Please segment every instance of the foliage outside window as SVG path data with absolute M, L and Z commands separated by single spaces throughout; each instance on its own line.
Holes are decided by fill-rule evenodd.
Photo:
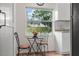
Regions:
M 28 17 L 27 22 L 27 29 L 26 29 L 28 33 L 36 32 L 43 33 L 48 33 L 52 31 L 52 10 L 45 9 L 33 8 L 26 8 L 27 16 Z

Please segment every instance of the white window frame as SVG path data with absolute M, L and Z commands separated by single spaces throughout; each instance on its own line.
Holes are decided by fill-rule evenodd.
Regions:
M 52 31 L 50 32 L 53 32 L 53 22 L 55 18 L 54 15 L 55 15 L 54 10 L 54 9 L 47 8 L 43 8 L 31 7 L 26 7 L 27 10 L 27 8 L 38 9 L 43 9 L 52 11 L 52 17 L 50 21 L 43 21 L 46 22 L 51 22 L 52 24 Z M 28 16 L 26 12 L 26 19 L 25 28 L 27 28 L 28 22 L 27 24 Z M 28 36 L 27 33 L 27 29 L 25 29 L 25 35 Z

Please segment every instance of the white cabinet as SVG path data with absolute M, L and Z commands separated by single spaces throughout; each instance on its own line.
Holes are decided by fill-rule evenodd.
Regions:
M 62 53 L 71 53 L 71 49 L 70 51 L 71 47 L 70 44 L 71 46 L 70 39 L 70 32 L 66 32 L 68 33 L 62 33 Z

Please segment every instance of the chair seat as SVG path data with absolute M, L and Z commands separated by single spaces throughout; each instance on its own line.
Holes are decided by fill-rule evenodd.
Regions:
M 30 46 L 26 44 L 22 44 L 18 47 L 22 49 L 26 49 L 30 47 Z

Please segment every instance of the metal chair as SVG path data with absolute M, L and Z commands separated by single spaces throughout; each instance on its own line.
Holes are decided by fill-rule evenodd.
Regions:
M 29 56 L 30 51 L 31 50 L 29 45 L 27 44 L 22 44 L 20 45 L 19 37 L 17 32 L 15 32 L 14 35 L 16 39 L 18 47 L 17 46 L 18 50 L 18 55 L 17 53 L 18 57 L 20 54 L 20 50 L 24 49 L 22 50 L 27 49 L 29 50 L 28 53 Z
M 46 48 L 47 45 L 47 52 L 48 50 L 48 40 L 47 36 L 44 36 L 44 39 L 37 43 L 41 45 L 39 46 L 43 46 L 44 50 L 44 53 L 41 55 L 45 55 L 46 51 L 45 47 Z M 41 49 L 42 51 L 42 48 Z
M 48 49 L 48 41 L 41 41 L 40 44 L 42 47 L 43 45 L 44 51 L 43 55 L 47 54 L 46 53 L 46 49 L 45 49 L 47 45 L 47 51 Z

